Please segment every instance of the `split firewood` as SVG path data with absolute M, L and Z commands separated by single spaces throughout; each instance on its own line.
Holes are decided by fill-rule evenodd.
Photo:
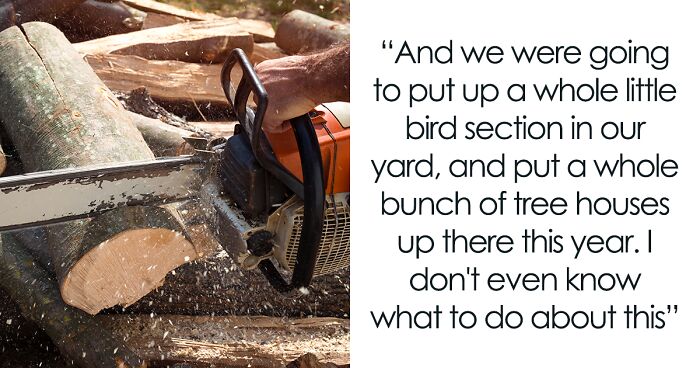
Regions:
M 324 49 L 334 44 L 349 41 L 350 35 L 350 31 L 347 25 L 328 20 L 319 16 L 300 10 L 294 10 L 284 16 L 280 21 L 275 38 L 275 41 L 278 46 L 289 54 L 295 54 Z
M 199 21 L 213 20 L 222 19 L 222 17 L 211 13 L 199 13 L 187 10 L 174 6 L 153 0 L 122 0 L 128 5 L 134 8 L 151 13 L 157 13 L 167 15 L 173 15 L 182 18 L 186 20 Z
M 138 56 L 122 55 L 88 55 L 85 59 L 104 83 L 113 91 L 124 93 L 140 88 L 145 88 L 151 98 L 159 104 L 166 105 L 185 105 L 203 109 L 218 109 L 225 110 L 230 108 L 220 82 L 221 66 L 216 65 L 189 63 L 171 60 L 148 60 Z M 237 83 L 241 76 L 240 69 L 235 68 L 232 74 L 232 81 Z
M 162 14 L 153 12 L 146 12 L 147 15 L 143 25 L 143 29 L 148 29 L 169 26 L 184 23 L 188 21 L 184 19 L 173 15 Z
M 349 320 L 333 318 L 317 318 L 287 319 L 259 316 L 244 317 L 236 316 L 217 317 L 203 316 L 158 315 L 109 315 L 96 318 L 118 338 L 122 340 L 144 359 L 155 363 L 171 365 L 178 363 L 197 363 L 203 366 L 250 367 L 283 367 L 311 350 L 315 356 L 301 359 L 314 361 L 317 365 L 312 368 L 329 368 L 349 364 Z
M 86 0 L 0 0 L 0 31 L 17 24 L 33 21 L 39 21 L 52 22 L 57 18 L 69 12 Z
M 120 1 L 114 2 L 105 2 L 94 0 L 86 0 L 71 11 L 59 18 L 54 24 L 63 31 L 67 38 L 72 42 L 79 42 L 119 34 L 136 31 L 142 29 L 146 16 L 145 12 L 129 7 Z
M 0 118 L 17 151 L 25 169 L 30 172 L 83 166 L 104 163 L 154 159 L 153 154 L 121 104 L 81 58 L 61 32 L 52 25 L 33 22 L 10 28 L 0 33 L 0 100 L 5 105 L 0 111 Z M 190 242 L 178 232 L 181 226 L 177 216 L 165 210 L 123 209 L 121 214 L 108 213 L 94 220 L 79 220 L 54 228 L 48 234 L 49 249 L 62 297 L 66 303 L 93 314 L 108 307 L 133 303 L 159 285 L 167 273 L 196 256 L 196 251 Z
M 281 49 L 273 42 L 267 42 L 263 43 L 255 43 L 252 56 L 251 61 L 255 64 L 266 60 L 279 58 L 287 56 L 282 49 Z
M 207 21 L 191 22 L 111 36 L 75 44 L 75 48 L 83 55 L 118 54 L 125 55 L 133 55 L 153 60 L 176 60 L 188 62 L 214 63 L 221 62 L 227 57 L 233 48 L 240 48 L 249 54 L 253 51 L 253 37 L 241 27 L 236 18 Z
M 107 367 L 141 367 L 141 361 L 133 351 L 119 339 L 113 337 L 104 324 L 86 314 L 65 304 L 56 288 L 56 280 L 30 256 L 28 252 L 9 234 L 3 234 L 0 238 L 0 285 L 19 307 L 23 316 L 43 329 L 67 361 L 84 368 Z
M 189 21 L 202 21 L 222 19 L 222 17 L 211 13 L 198 13 L 190 11 L 156 1 L 152 0 L 124 0 L 125 3 L 134 8 L 150 13 L 155 13 L 164 15 L 177 17 Z M 256 42 L 270 42 L 274 40 L 275 34 L 273 27 L 269 22 L 253 19 L 244 19 L 238 18 L 239 23 L 243 30 L 252 34 Z M 232 20 L 237 18 L 228 18 Z
M 196 127 L 206 131 L 213 135 L 211 136 L 228 138 L 234 134 L 236 128 L 237 122 L 231 121 L 210 121 L 202 122 L 199 121 L 195 122 L 190 122 L 189 124 Z

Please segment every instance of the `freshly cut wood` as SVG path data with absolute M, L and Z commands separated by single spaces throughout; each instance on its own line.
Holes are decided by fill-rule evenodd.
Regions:
M 264 43 L 256 43 L 254 46 L 253 53 L 251 61 L 255 64 L 266 60 L 279 58 L 289 56 L 273 42 L 266 42 Z
M 76 238 L 74 232 L 63 232 L 68 242 L 78 243 L 88 238 L 89 244 L 98 244 L 87 251 L 82 251 L 77 254 L 63 251 L 52 251 L 52 258 L 58 278 L 62 280 L 61 287 L 63 299 L 69 304 L 93 314 L 116 304 L 127 305 L 134 303 L 153 289 L 161 285 L 166 273 L 198 257 L 194 247 L 182 234 L 182 226 L 172 212 L 162 207 L 138 207 L 122 207 L 108 212 L 89 222 L 85 231 Z M 112 278 L 121 274 L 119 283 L 115 283 Z M 60 267 L 63 263 L 72 267 Z
M 300 10 L 293 10 L 284 16 L 280 21 L 275 38 L 275 43 L 289 54 L 295 54 L 324 49 L 334 44 L 344 42 L 348 42 L 350 38 L 350 31 L 347 25 L 328 20 L 319 16 Z
M 180 104 L 204 106 L 211 104 L 221 108 L 229 108 L 220 80 L 221 65 L 213 65 L 189 63 L 171 60 L 148 60 L 138 56 L 122 55 L 89 55 L 85 58 L 95 72 L 111 90 L 126 93 L 139 88 L 145 88 L 153 100 L 159 103 Z M 241 76 L 239 69 L 235 68 L 232 77 L 232 81 L 238 82 Z
M 160 2 L 152 0 L 123 0 L 126 4 L 140 10 L 152 13 L 156 13 L 168 15 L 173 15 L 187 20 L 200 21 L 222 19 L 222 17 L 215 14 L 207 13 L 201 13 L 190 11 Z
M 171 365 L 178 363 L 197 363 L 203 366 L 250 367 L 283 367 L 305 353 L 313 351 L 318 361 L 339 365 L 349 364 L 349 320 L 333 318 L 317 318 L 287 319 L 259 316 L 248 317 L 232 316 L 222 317 L 200 316 L 160 315 L 153 317 L 146 315 L 116 316 L 98 316 L 98 320 L 110 329 L 114 336 L 121 339 L 144 359 Z M 329 367 L 324 364 L 317 367 Z
M 205 122 L 190 122 L 190 124 L 194 126 L 210 133 L 216 137 L 222 137 L 227 138 L 233 135 L 236 128 L 237 122 L 231 121 L 209 121 Z
M 153 159 L 153 154 L 121 104 L 93 72 L 59 30 L 49 24 L 32 22 L 0 32 L 0 98 L 7 108 L 0 109 L 0 117 L 27 171 L 37 171 L 84 166 L 93 164 Z M 93 314 L 106 307 L 133 302 L 160 284 L 168 272 L 196 256 L 193 246 L 185 237 L 175 235 L 179 225 L 177 217 L 156 213 L 153 220 L 149 212 L 132 213 L 128 220 L 115 214 L 107 215 L 97 221 L 81 220 L 53 228 L 48 234 L 50 254 L 62 296 L 67 303 Z M 123 290 L 125 285 L 131 286 L 128 291 Z
M 56 280 L 30 256 L 28 252 L 9 234 L 2 234 L 0 238 L 0 285 L 19 307 L 23 317 L 37 325 L 46 332 L 65 358 L 80 367 L 141 367 L 141 361 L 131 348 L 112 335 L 103 323 L 78 310 L 66 305 L 61 299 L 61 295 L 56 288 Z M 3 319 L 13 323 L 12 319 Z
M 151 0 L 124 0 L 125 3 L 135 8 L 151 13 L 155 13 L 164 15 L 173 16 L 186 20 L 193 21 L 201 21 L 222 19 L 224 17 L 209 13 L 199 13 L 190 11 L 170 5 Z M 243 28 L 242 29 L 254 35 L 255 42 L 269 42 L 274 40 L 275 34 L 273 27 L 269 22 L 254 19 L 230 18 L 231 19 L 238 19 L 239 23 Z
M 69 12 L 58 19 L 54 24 L 63 31 L 67 38 L 72 42 L 78 42 L 119 34 L 140 30 L 143 26 L 146 16 L 145 12 L 131 8 L 120 1 L 114 2 L 105 2 L 94 0 L 86 0 Z
M 185 142 L 183 137 L 189 137 L 195 133 L 165 123 L 157 119 L 150 118 L 139 114 L 130 112 L 129 114 L 133 122 L 141 133 L 154 155 L 159 157 L 185 155 L 194 153 L 194 148 Z
M 79 43 L 74 45 L 81 54 L 88 55 L 110 54 L 133 55 L 153 60 L 176 60 L 188 62 L 216 63 L 223 61 L 234 48 L 241 48 L 248 54 L 252 53 L 253 47 L 253 37 L 241 28 L 236 18 L 208 21 L 190 22 L 164 27 L 148 29 Z
M 240 25 L 242 29 L 252 34 L 256 43 L 269 42 L 273 42 L 275 38 L 275 33 L 274 29 L 270 23 L 265 21 L 254 19 L 237 18 Z
M 163 14 L 151 12 L 147 12 L 146 18 L 144 22 L 143 29 L 148 29 L 169 26 L 187 22 L 185 19 L 172 15 Z

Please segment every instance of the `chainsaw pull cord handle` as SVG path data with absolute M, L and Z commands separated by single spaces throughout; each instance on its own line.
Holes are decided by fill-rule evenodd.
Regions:
M 258 264 L 260 269 L 274 288 L 282 292 L 287 292 L 310 284 L 318 256 L 323 224 L 323 218 L 325 207 L 325 198 L 323 169 L 319 143 L 309 115 L 305 114 L 290 120 L 298 146 L 302 169 L 303 183 L 281 165 L 275 157 L 266 140 L 262 139 L 262 123 L 268 102 L 268 95 L 243 50 L 236 47 L 223 64 L 221 79 L 225 94 L 234 111 L 239 122 L 250 139 L 254 156 L 264 169 L 288 186 L 304 203 L 304 215 L 293 275 L 290 284 L 285 280 L 271 260 L 265 259 Z M 240 66 L 243 75 L 232 101 L 231 95 L 233 91 L 229 74 L 237 62 Z M 246 106 L 251 91 L 257 99 L 257 108 L 255 112 Z

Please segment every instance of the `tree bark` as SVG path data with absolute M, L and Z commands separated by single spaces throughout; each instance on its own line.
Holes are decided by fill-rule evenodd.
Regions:
M 63 31 L 67 38 L 72 42 L 80 42 L 112 35 L 126 33 L 136 31 L 142 29 L 146 17 L 146 13 L 129 7 L 120 1 L 116 2 L 104 2 L 93 0 L 86 0 L 71 11 L 59 18 L 54 24 Z
M 0 116 L 26 170 L 39 171 L 83 166 L 104 163 L 153 159 L 153 155 L 121 104 L 73 49 L 62 33 L 52 26 L 44 23 L 28 23 L 18 27 L 9 28 L 0 34 Z M 120 225 L 122 218 L 105 215 L 99 224 L 112 232 L 113 238 L 120 241 L 103 241 L 109 237 L 100 237 L 88 232 L 94 224 L 87 220 L 81 220 L 53 228 L 48 234 L 50 253 L 62 296 L 67 303 L 93 314 L 104 308 L 119 304 L 131 303 L 157 286 L 169 271 L 185 262 L 186 258 L 197 258 L 193 246 L 182 236 L 171 236 L 172 230 L 178 229 L 179 223 L 174 215 L 154 228 L 148 216 L 131 219 L 129 231 Z M 130 231 L 143 231 L 143 236 L 125 236 Z M 151 254 L 164 254 L 159 259 L 150 256 L 154 246 L 160 250 Z M 128 292 L 123 291 L 124 285 L 139 285 Z M 159 231 L 165 241 L 156 241 L 154 234 Z M 101 268 L 111 266 L 108 276 Z M 152 265 L 163 265 L 151 270 Z M 171 250 L 161 252 L 160 247 Z M 138 256 L 140 248 L 145 252 Z M 135 266 L 141 271 L 133 272 Z
M 41 327 L 48 335 L 68 362 L 72 362 L 81 367 L 117 367 L 119 361 L 131 367 L 141 366 L 140 360 L 132 350 L 120 341 L 114 338 L 102 324 L 84 313 L 65 304 L 55 286 L 55 281 L 46 270 L 39 266 L 24 248 L 17 243 L 11 235 L 3 234 L 0 238 L 0 285 L 11 298 L 16 302 L 25 318 Z
M 176 156 L 180 155 L 193 154 L 195 149 L 184 141 L 183 137 L 189 137 L 195 133 L 169 125 L 157 119 L 150 118 L 139 114 L 130 112 L 129 114 L 133 122 L 141 133 L 154 155 L 158 157 Z
M 248 54 L 252 53 L 253 45 L 253 37 L 240 26 L 238 20 L 234 18 L 209 21 L 192 22 L 122 34 L 75 44 L 76 49 L 83 55 L 116 54 L 127 55 L 133 55 L 153 60 L 175 60 L 198 63 L 215 63 L 222 62 L 234 48 L 241 48 Z
M 343 24 L 328 20 L 319 16 L 299 10 L 294 10 L 284 16 L 280 21 L 275 38 L 276 44 L 285 51 L 290 54 L 303 53 L 327 48 L 332 45 L 343 42 L 348 42 L 350 38 L 350 31 L 348 26 Z

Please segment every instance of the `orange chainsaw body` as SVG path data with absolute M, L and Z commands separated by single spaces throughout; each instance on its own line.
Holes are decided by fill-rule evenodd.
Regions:
M 327 194 L 350 192 L 350 128 L 342 125 L 338 118 L 330 109 L 323 105 L 319 105 L 311 114 L 313 123 L 318 139 L 323 163 L 325 178 L 325 189 Z M 300 180 L 302 180 L 302 172 L 301 163 L 293 130 L 289 129 L 280 133 L 266 133 L 275 155 L 280 163 Z

